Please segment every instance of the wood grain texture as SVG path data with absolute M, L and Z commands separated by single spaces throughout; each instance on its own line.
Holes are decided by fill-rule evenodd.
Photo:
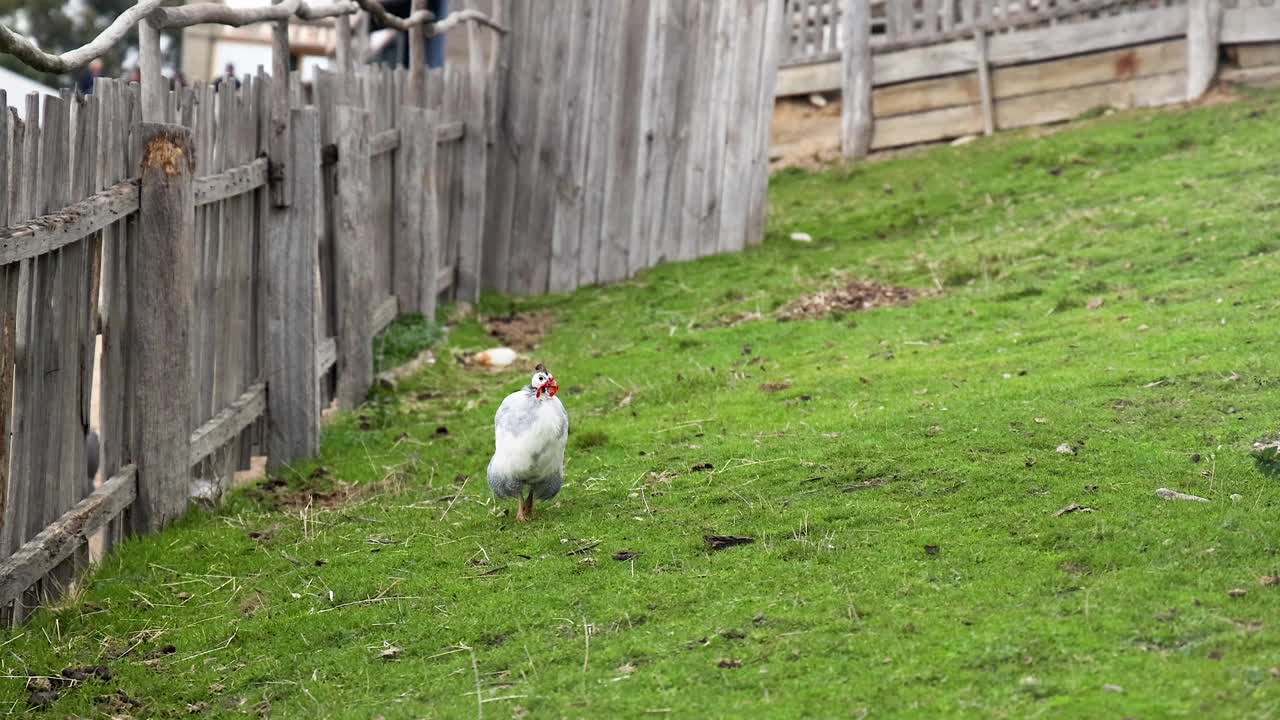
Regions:
M 872 128 L 874 121 L 872 111 L 872 39 L 870 35 L 870 0 L 845 0 L 845 49 L 842 57 L 844 82 L 841 87 L 841 96 L 846 99 L 840 110 L 840 144 L 846 158 L 863 158 L 870 150 L 872 143 Z
M 191 132 L 187 128 L 144 122 L 142 132 L 140 228 L 135 277 L 147 280 L 130 282 L 130 307 L 147 309 L 131 317 L 130 368 L 132 376 L 135 445 L 133 455 L 138 468 L 138 500 L 132 514 L 133 525 L 139 532 L 155 530 L 180 517 L 185 510 L 190 475 L 188 405 L 191 394 L 190 366 L 185 362 L 174 362 L 188 353 L 190 332 L 194 206 L 192 188 L 194 164 Z
M 335 267 L 336 297 L 339 315 L 338 330 L 338 378 L 337 397 L 340 407 L 351 409 L 363 403 L 373 378 L 372 340 L 373 286 L 373 262 L 369 212 L 371 175 L 369 159 L 368 112 L 353 107 L 340 107 L 337 114 L 339 139 L 338 192 L 335 231 Z
M 485 102 L 488 78 L 475 24 L 467 24 L 469 56 L 467 68 L 464 74 L 464 111 L 465 134 L 462 140 L 461 187 L 463 213 L 456 276 L 455 299 L 475 304 L 479 301 L 482 284 L 485 216 L 487 212 L 486 181 L 488 146 L 486 134 Z M 555 183 L 549 183 L 547 202 L 549 206 L 547 212 L 554 213 Z
M 288 207 L 292 197 L 292 187 L 288 179 L 289 170 L 287 160 L 292 147 L 290 136 L 290 113 L 292 86 L 290 68 L 290 49 L 288 37 L 290 22 L 288 16 L 272 25 L 272 75 L 270 156 L 271 160 L 271 198 L 275 207 Z M 292 0 L 273 0 L 276 6 L 289 4 Z
M 215 203 L 251 193 L 269 183 L 269 159 L 259 158 L 240 166 L 231 168 L 212 175 L 197 178 L 193 183 L 194 198 L 197 206 Z
M 317 352 L 321 339 L 320 293 L 318 268 L 321 225 L 321 176 L 319 114 L 314 108 L 291 110 L 290 151 L 285 158 L 290 168 L 293 203 L 287 211 L 273 214 L 266 266 L 267 278 L 268 346 L 269 456 L 272 466 L 284 465 L 318 453 L 321 404 L 318 385 Z
M 189 435 L 189 466 L 196 466 L 222 448 L 266 412 L 267 404 L 266 383 L 256 383 Z
M 395 170 L 397 177 L 395 192 L 395 232 L 393 248 L 393 288 L 402 308 L 407 312 L 424 312 L 425 291 L 422 275 L 422 257 L 429 239 L 425 236 L 422 221 L 428 178 L 434 174 L 427 162 L 426 146 L 434 144 L 427 110 L 414 106 L 404 106 L 398 116 L 400 142 L 395 159 Z
M 73 555 L 88 539 L 91 534 L 115 518 L 135 501 L 138 474 L 133 466 L 128 466 L 44 528 L 14 553 L 0 561 L 0 607 L 14 600 L 59 564 Z

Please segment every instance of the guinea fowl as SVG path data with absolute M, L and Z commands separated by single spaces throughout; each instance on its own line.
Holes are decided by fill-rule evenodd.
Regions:
M 563 476 L 563 461 L 569 425 L 568 416 L 560 400 L 555 397 L 558 387 L 553 376 L 541 362 L 536 367 L 529 384 L 506 397 L 495 415 L 495 452 L 487 468 L 488 483 L 495 496 L 502 499 L 515 497 L 520 499 L 516 520 L 523 521 L 531 519 L 534 499 L 550 500 L 560 492 Z

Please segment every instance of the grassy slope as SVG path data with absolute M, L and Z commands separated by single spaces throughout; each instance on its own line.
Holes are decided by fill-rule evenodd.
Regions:
M 43 614 L 0 649 L 3 675 L 50 672 L 142 642 L 130 656 L 109 662 L 116 679 L 67 692 L 53 711 L 92 715 L 94 696 L 118 687 L 147 703 L 140 715 L 229 714 L 394 718 L 475 716 L 479 684 L 484 716 L 631 717 L 666 708 L 676 717 L 878 717 L 936 715 L 959 717 L 1274 717 L 1280 695 L 1280 587 L 1260 587 L 1259 576 L 1280 574 L 1280 482 L 1261 474 L 1247 454 L 1251 439 L 1276 427 L 1280 181 L 1277 95 L 1262 95 L 1230 106 L 1109 118 L 1042 140 L 1009 136 L 854 170 L 776 178 L 770 241 L 750 253 L 658 268 L 622 286 L 518 303 L 559 317 L 539 356 L 557 373 L 573 423 L 564 494 L 527 527 L 495 515 L 483 479 L 496 403 L 527 377 L 469 375 L 447 360 L 365 413 L 365 431 L 349 416 L 328 430 L 321 459 L 280 475 L 294 486 L 384 482 L 382 489 L 334 510 L 271 512 L 263 500 L 241 495 L 217 515 L 196 514 L 168 533 L 131 542 L 111 557 L 77 605 Z M 826 286 L 842 273 L 920 286 L 945 283 L 944 297 L 834 320 L 697 329 L 690 325 L 742 310 L 770 311 L 801 291 Z M 708 553 L 704 532 L 753 535 L 756 544 Z M 1212 504 L 1164 502 L 1152 495 L 1162 485 L 1211 497 Z M 455 329 L 449 344 L 475 350 L 487 343 L 473 322 Z M 141 654 L 168 642 L 177 652 L 146 664 Z M 20 681 L 4 680 L 0 696 L 21 702 Z M 841 489 L 875 477 L 886 484 L 854 493 Z M 396 661 L 378 658 L 384 643 L 403 648 Z M 789 242 L 790 230 L 811 232 L 814 244 Z M 1097 511 L 1053 515 L 1072 501 Z M 762 392 L 762 382 L 791 382 L 782 392 Z M 642 553 L 631 562 L 610 559 L 620 549 Z M 1054 452 L 1065 441 L 1081 447 L 1075 456 Z M 276 526 L 265 540 L 247 534 Z

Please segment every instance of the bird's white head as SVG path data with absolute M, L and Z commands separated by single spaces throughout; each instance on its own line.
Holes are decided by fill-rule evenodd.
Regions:
M 530 385 L 533 389 L 535 397 L 539 399 L 546 398 L 553 398 L 558 391 L 558 386 L 553 375 L 547 370 L 544 364 L 540 363 L 535 367 L 535 371 L 532 376 Z

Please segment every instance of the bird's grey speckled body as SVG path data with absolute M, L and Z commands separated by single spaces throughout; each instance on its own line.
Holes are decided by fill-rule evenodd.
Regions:
M 488 466 L 487 477 L 490 489 L 499 498 L 521 497 L 524 491 L 531 491 L 536 499 L 549 500 L 559 493 L 563 478 L 563 460 L 569 425 L 568 416 L 560 400 L 544 393 L 540 397 L 532 384 L 506 397 L 495 415 L 495 452 Z

